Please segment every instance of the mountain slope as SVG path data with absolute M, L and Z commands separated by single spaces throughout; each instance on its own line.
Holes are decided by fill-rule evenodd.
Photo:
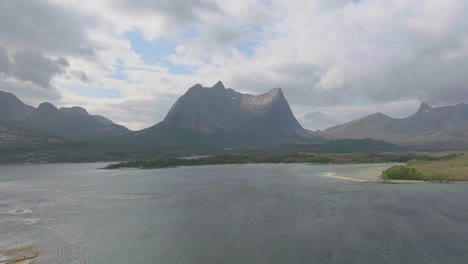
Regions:
M 28 130 L 14 127 L 4 124 L 0 123 L 0 146 L 11 145 L 33 145 L 55 143 L 63 143 L 68 141 L 62 138 Z
M 468 105 L 464 104 L 460 104 L 453 106 L 449 106 L 432 108 L 427 103 L 422 103 L 418 111 L 414 114 L 406 118 L 400 119 L 395 119 L 380 113 L 372 115 L 324 130 L 321 135 L 329 139 L 358 139 L 369 138 L 388 141 L 401 144 L 434 146 L 436 148 L 462 148 L 468 146 Z
M 280 88 L 274 89 L 264 94 L 257 96 L 239 93 L 231 89 L 226 89 L 220 81 L 210 88 L 205 88 L 198 84 L 192 87 L 182 96 L 176 102 L 170 110 L 163 121 L 154 126 L 135 133 L 131 138 L 136 141 L 149 142 L 158 145 L 171 145 L 192 146 L 196 145 L 215 146 L 231 146 L 264 145 L 277 144 L 287 142 L 317 142 L 322 140 L 316 133 L 306 130 L 298 123 L 291 110 Z
M 6 92 L 0 91 L 0 122 L 21 128 L 47 133 L 54 135 L 73 139 L 86 140 L 93 140 L 106 137 L 122 135 L 130 133 L 128 129 L 120 125 L 115 124 L 111 121 L 101 116 L 90 115 L 84 108 L 78 107 L 64 108 L 58 109 L 53 105 L 47 102 L 40 104 L 38 108 L 31 107 L 25 104 L 12 94 Z

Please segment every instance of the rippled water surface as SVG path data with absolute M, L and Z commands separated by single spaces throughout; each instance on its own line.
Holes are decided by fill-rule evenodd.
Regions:
M 468 263 L 468 185 L 420 184 L 377 184 L 363 183 L 323 176 L 330 175 L 371 179 L 386 167 L 382 165 L 345 165 L 341 166 L 281 165 L 207 166 L 152 170 L 97 170 L 103 164 L 79 164 L 73 165 L 0 166 L 0 251 L 31 245 L 40 252 L 38 261 L 44 263 L 157 263 L 180 264 L 233 263 L 239 264 L 258 263 L 425 263 Z

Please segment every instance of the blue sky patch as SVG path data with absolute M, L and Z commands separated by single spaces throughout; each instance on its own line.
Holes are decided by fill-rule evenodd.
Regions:
M 127 80 L 127 75 L 123 72 L 125 68 L 124 61 L 120 58 L 116 60 L 116 64 L 114 73 L 108 77 L 115 79 L 120 80 Z
M 158 65 L 169 69 L 169 73 L 174 74 L 193 74 L 193 67 L 187 65 L 173 64 L 168 60 L 169 56 L 176 53 L 176 49 L 177 43 L 167 38 L 161 37 L 152 41 L 146 40 L 141 32 L 137 30 L 125 33 L 124 37 L 130 41 L 133 51 L 140 55 L 141 59 L 147 64 L 154 65 Z M 194 37 L 198 34 L 195 28 L 187 31 L 187 37 L 191 36 Z
M 84 85 L 75 83 L 71 85 L 67 85 L 67 89 L 74 94 L 77 95 L 85 97 L 94 98 L 110 98 L 114 99 L 118 98 L 122 98 L 122 95 L 121 95 L 119 90 L 113 89 L 105 89 L 93 87 L 91 87 Z
M 248 41 L 244 41 L 234 44 L 234 48 L 235 48 L 243 53 L 248 57 L 252 57 L 254 55 L 254 51 L 253 50 L 256 45 L 256 41 L 252 40 L 246 40 Z

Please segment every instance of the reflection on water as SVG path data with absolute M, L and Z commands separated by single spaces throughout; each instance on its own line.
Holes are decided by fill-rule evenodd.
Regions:
M 322 176 L 329 175 L 354 178 L 372 181 L 387 165 L 247 165 L 207 166 L 152 170 L 97 170 L 103 164 L 76 164 L 71 165 L 9 166 L 0 167 L 0 251 L 33 245 L 31 252 L 38 252 L 37 262 L 44 263 L 360 263 L 468 263 L 468 212 L 466 208 L 468 185 L 378 185 Z

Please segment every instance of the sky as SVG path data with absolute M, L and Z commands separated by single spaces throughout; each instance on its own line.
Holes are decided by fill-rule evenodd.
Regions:
M 13 92 L 26 103 L 35 106 L 46 100 L 59 107 L 82 106 L 93 114 L 100 114 L 133 130 L 137 130 L 153 125 L 162 120 L 174 102 L 189 88 L 198 83 L 211 88 L 219 79 L 228 87 L 244 93 L 260 94 L 277 87 L 281 87 L 300 123 L 311 130 L 321 129 L 377 112 L 400 118 L 413 114 L 423 101 L 435 106 L 468 103 L 468 25 L 468 0 L 234 0 L 82 0 L 78 1 L 58 0 L 0 0 L 0 90 Z

